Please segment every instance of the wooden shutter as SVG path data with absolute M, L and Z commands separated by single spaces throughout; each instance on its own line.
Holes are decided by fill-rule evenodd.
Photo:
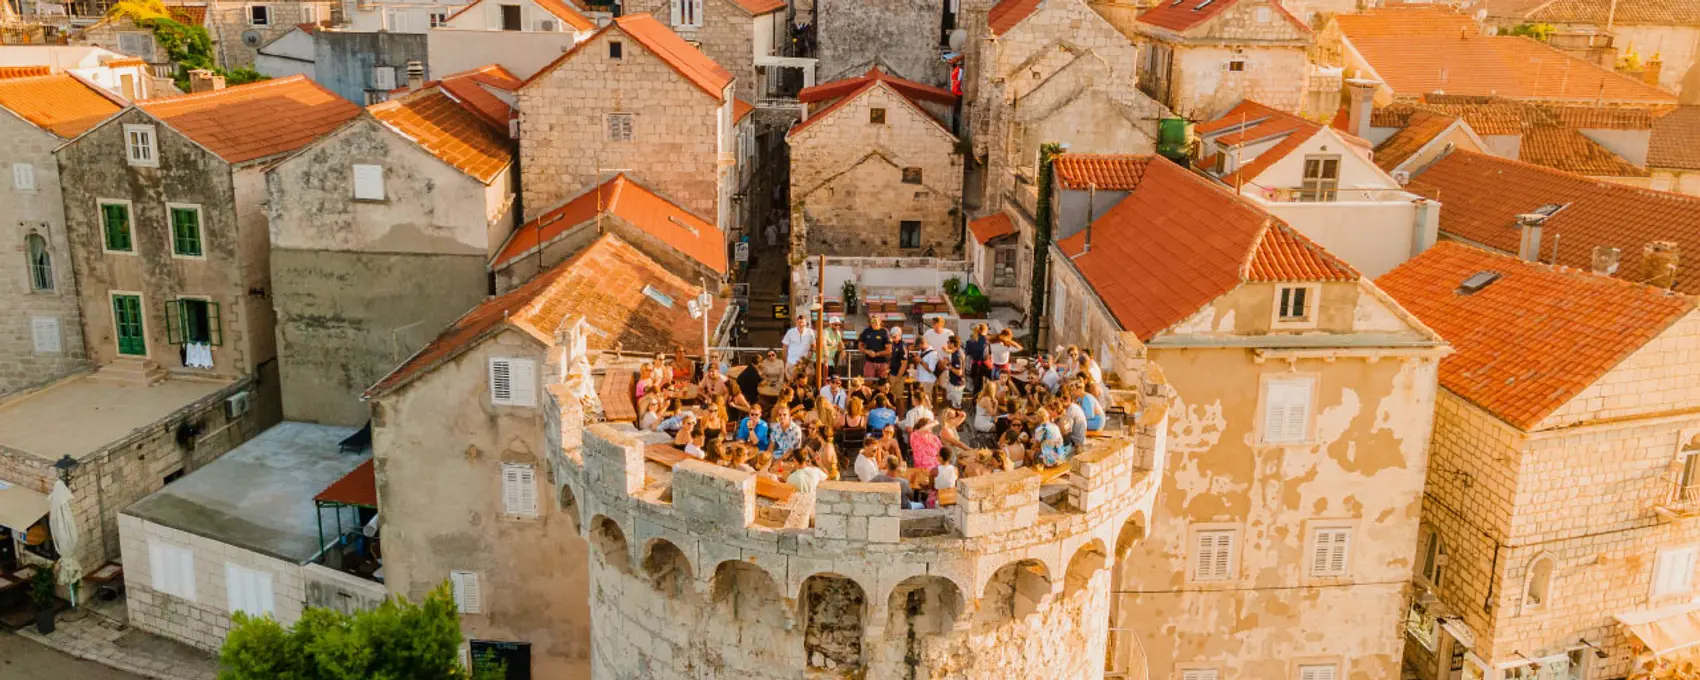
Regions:
M 477 573 L 464 571 L 453 571 L 450 576 L 453 595 L 461 614 L 476 614 L 481 613 L 481 589 Z
M 165 324 L 168 344 L 175 345 L 184 343 L 183 335 L 186 324 L 183 315 L 183 309 L 182 300 L 168 300 L 163 303 L 163 313 Z
M 209 344 L 213 346 L 222 346 L 222 323 L 220 303 L 209 301 L 206 306 L 208 316 Z
M 1697 550 L 1693 548 L 1668 551 L 1658 556 L 1655 571 L 1655 595 L 1663 595 L 1687 593 L 1692 589 L 1692 578 L 1696 565 Z
M 1336 680 L 1336 666 L 1331 665 L 1309 665 L 1301 666 L 1300 671 L 1300 680 Z
M 1314 533 L 1311 576 L 1340 576 L 1346 573 L 1350 539 L 1350 530 L 1343 528 L 1317 529 Z
M 680 25 L 682 20 L 682 3 L 687 0 L 671 0 L 670 5 L 670 25 L 676 27 Z
M 232 613 L 243 612 L 253 616 L 258 616 L 275 613 L 275 606 L 271 575 L 267 572 L 245 568 L 231 563 L 226 563 L 226 580 L 228 600 L 228 610 Z
M 490 359 L 490 386 L 492 403 L 498 405 L 523 406 L 536 406 L 537 386 L 536 365 L 533 360 L 517 358 Z
M 150 582 L 156 591 L 191 601 L 195 601 L 195 591 L 193 554 L 187 549 L 167 544 L 149 542 Z
M 1269 380 L 1265 386 L 1264 404 L 1263 441 L 1270 443 L 1292 443 L 1305 441 L 1308 437 L 1313 379 L 1306 378 L 1286 378 Z
M 509 516 L 532 517 L 536 516 L 536 499 L 534 470 L 530 466 L 505 463 L 502 467 L 503 503 L 503 514 Z
M 489 365 L 489 378 L 492 403 L 498 405 L 507 405 L 512 403 L 513 396 L 512 381 L 512 367 L 509 359 L 491 359 Z
M 518 514 L 528 517 L 537 517 L 538 509 L 535 474 L 535 469 L 529 466 L 519 467 L 518 474 Z
M 1193 572 L 1195 580 L 1219 580 L 1228 578 L 1230 572 L 1233 532 L 1229 531 L 1200 531 L 1196 536 Z
M 1218 671 L 1215 669 L 1191 669 L 1183 671 L 1182 680 L 1218 680 Z

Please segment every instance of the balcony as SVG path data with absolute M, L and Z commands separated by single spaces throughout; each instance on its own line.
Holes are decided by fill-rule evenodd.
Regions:
M 1655 513 L 1669 520 L 1692 518 L 1700 514 L 1700 482 L 1678 479 L 1663 482 L 1665 490 L 1660 501 L 1654 508 Z
M 758 74 L 758 95 L 764 105 L 773 105 L 795 103 L 798 94 L 802 89 L 814 85 L 816 58 L 763 55 L 756 57 L 755 64 Z

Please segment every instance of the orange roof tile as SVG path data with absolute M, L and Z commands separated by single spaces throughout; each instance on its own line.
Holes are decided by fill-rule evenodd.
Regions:
M 990 9 L 987 16 L 988 27 L 992 35 L 998 36 L 1006 33 L 1036 11 L 1042 0 L 1001 0 Z
M 1374 162 L 1385 171 L 1389 172 L 1398 167 L 1458 121 L 1455 117 L 1421 111 L 1417 111 L 1410 116 L 1407 125 L 1375 147 Z
M 575 7 L 559 0 L 534 0 L 538 6 L 578 31 L 590 31 L 596 29 L 595 22 L 583 14 Z M 462 7 L 448 16 L 446 20 L 450 20 L 463 14 L 481 4 L 484 0 L 472 0 L 474 1 Z
M 137 107 L 230 163 L 239 163 L 277 155 L 300 148 L 358 115 L 360 108 L 301 75 L 229 87 L 216 91 L 137 103 Z
M 734 0 L 734 4 L 742 9 L 752 15 L 762 15 L 781 10 L 787 7 L 786 0 Z
M 526 79 L 520 86 L 522 88 L 546 76 L 560 64 L 577 55 L 601 33 L 616 29 L 629 37 L 666 63 L 686 79 L 707 93 L 717 101 L 724 101 L 725 88 L 735 79 L 733 75 L 649 14 L 639 13 L 618 17 L 590 37 L 580 41 L 558 58 Z
M 1606 25 L 1608 19 L 1615 25 L 1627 25 L 1638 24 L 1668 26 L 1692 26 L 1700 23 L 1700 0 L 1553 0 L 1542 4 L 1523 15 L 1530 21 L 1535 22 Z
M 166 5 L 166 13 L 173 20 L 179 23 L 190 26 L 204 26 L 206 23 L 207 5 Z
M 1240 0 L 1163 0 L 1139 15 L 1137 20 L 1143 23 L 1179 32 L 1185 32 L 1204 23 L 1236 4 Z M 1281 2 L 1268 2 L 1269 6 L 1289 23 L 1305 33 L 1311 32 L 1310 27 L 1286 10 Z
M 599 214 L 616 216 L 654 236 L 663 243 L 719 273 L 726 273 L 727 263 L 723 233 L 711 223 L 629 179 L 622 173 L 607 182 L 524 224 L 512 234 L 491 266 L 499 269 L 578 228 L 587 228 Z
M 1648 167 L 1700 170 L 1700 105 L 1687 105 L 1657 119 L 1654 124 L 1647 159 Z
M 1480 35 L 1480 28 L 1471 16 L 1441 7 L 1408 7 L 1378 8 L 1369 12 L 1337 14 L 1334 18 L 1341 32 L 1351 39 L 1382 37 L 1408 37 L 1423 36 L 1456 37 L 1463 33 L 1471 35 Z
M 368 111 L 377 119 L 419 145 L 424 150 L 448 164 L 487 184 L 513 163 L 514 148 L 504 134 L 499 133 L 477 114 L 437 88 L 428 88 L 369 107 Z
M 1280 140 L 1254 157 L 1244 160 L 1235 171 L 1219 178 L 1226 184 L 1233 185 L 1250 182 L 1323 129 L 1323 125 L 1251 100 L 1244 100 L 1219 118 L 1196 126 L 1195 131 L 1202 137 L 1209 138 L 1221 147 L 1230 148 L 1276 139 Z M 1368 141 L 1337 129 L 1335 133 L 1348 143 L 1368 148 Z
M 440 80 L 425 84 L 438 86 L 506 135 L 513 111 L 506 101 L 492 93 L 492 89 L 511 93 L 521 82 L 519 78 L 498 64 L 490 64 L 473 69 L 444 76 Z
M 1700 256 L 1700 198 L 1628 186 L 1480 153 L 1455 150 L 1413 178 L 1406 190 L 1443 202 L 1439 227 L 1440 233 L 1510 253 L 1517 252 L 1521 236 L 1515 217 L 1549 204 L 1567 206 L 1544 222 L 1542 258 L 1550 261 L 1556 242 L 1559 264 L 1583 269 L 1590 268 L 1594 246 L 1617 247 L 1623 254 L 1618 275 L 1633 279 L 1640 275 L 1642 247 L 1653 241 L 1676 241 L 1686 261 L 1675 288 L 1688 294 L 1700 294 L 1700 276 L 1689 276 L 1686 262 Z
M 1152 156 L 1136 155 L 1062 154 L 1053 160 L 1052 171 L 1060 188 L 1076 190 L 1092 188 L 1116 191 L 1128 191 L 1137 187 L 1143 178 L 1147 164 L 1151 162 Z
M 483 303 L 464 314 L 427 345 L 364 393 L 367 398 L 379 397 L 467 351 L 483 339 L 508 326 L 548 343 L 561 322 L 571 315 L 582 315 L 593 329 L 588 338 L 590 348 L 607 350 L 617 343 L 625 350 L 648 353 L 665 352 L 681 346 L 690 351 L 702 344 L 701 322 L 690 317 L 687 305 L 702 289 L 671 273 L 616 236 L 607 233 L 579 253 L 514 290 Z M 716 297 L 709 317 L 717 322 L 728 302 Z M 672 301 L 670 306 L 645 292 L 646 288 Z
M 1398 303 L 1451 343 L 1454 353 L 1440 361 L 1439 381 L 1447 390 L 1527 432 L 1695 307 L 1689 297 L 1584 271 L 1532 263 L 1457 243 L 1443 242 L 1381 277 L 1376 283 Z M 1461 290 L 1461 283 L 1478 272 L 1497 272 L 1500 278 L 1471 294 Z
M 734 99 L 734 122 L 740 122 L 755 110 L 755 105 L 741 99 Z
M 1677 97 L 1670 93 L 1524 37 L 1480 35 L 1471 27 L 1442 32 L 1424 28 L 1432 24 L 1460 21 L 1457 17 L 1441 10 L 1379 10 L 1336 17 L 1345 38 L 1396 96 L 1411 96 L 1440 91 L 1450 94 L 1487 95 L 1533 100 L 1674 105 Z M 1430 16 L 1430 22 L 1412 21 L 1417 16 Z
M 75 137 L 116 113 L 123 107 L 122 100 L 100 88 L 69 74 L 62 73 L 54 75 L 0 79 L 0 107 L 12 112 L 30 123 L 64 139 Z
M 1150 157 L 1139 182 L 1122 201 L 1093 223 L 1091 250 L 1085 249 L 1085 230 L 1057 243 L 1057 247 L 1092 287 L 1123 328 L 1146 340 L 1182 321 L 1213 300 L 1247 281 L 1340 281 L 1360 278 L 1356 271 L 1275 218 L 1215 182 L 1156 157 Z
M 792 127 L 787 134 L 788 139 L 818 121 L 826 118 L 863 93 L 883 84 L 897 94 L 917 111 L 954 137 L 944 122 L 919 103 L 924 100 L 953 106 L 957 97 L 946 90 L 907 80 L 882 72 L 875 66 L 862 75 L 822 84 L 803 89 L 798 93 L 798 100 L 804 104 L 821 105 L 810 112 L 806 119 Z
M 0 66 L 0 79 L 41 76 L 50 75 L 52 71 L 51 67 L 46 65 L 29 65 L 25 66 Z
M 1008 215 L 1002 212 L 998 212 L 993 214 L 970 221 L 968 225 L 970 231 L 978 243 L 984 245 L 997 238 L 1015 233 L 1016 229 Z
M 1542 125 L 1529 127 L 1523 134 L 1519 149 L 1520 160 L 1538 165 L 1590 176 L 1643 177 L 1650 176 L 1650 171 L 1633 164 L 1572 128 Z

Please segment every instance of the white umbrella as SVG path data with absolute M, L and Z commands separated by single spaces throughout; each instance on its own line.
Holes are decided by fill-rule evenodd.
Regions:
M 72 606 L 76 606 L 77 587 L 82 580 L 82 567 L 73 555 L 79 543 L 79 535 L 72 508 L 73 495 L 65 482 L 61 480 L 56 482 L 48 497 L 49 505 L 49 524 L 56 549 L 60 556 L 58 564 L 58 582 L 69 587 Z

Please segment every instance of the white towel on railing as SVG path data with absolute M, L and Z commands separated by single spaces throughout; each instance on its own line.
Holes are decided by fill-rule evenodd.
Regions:
M 186 348 L 185 355 L 185 366 L 195 368 L 213 368 L 213 362 L 210 345 L 203 343 L 189 343 Z

